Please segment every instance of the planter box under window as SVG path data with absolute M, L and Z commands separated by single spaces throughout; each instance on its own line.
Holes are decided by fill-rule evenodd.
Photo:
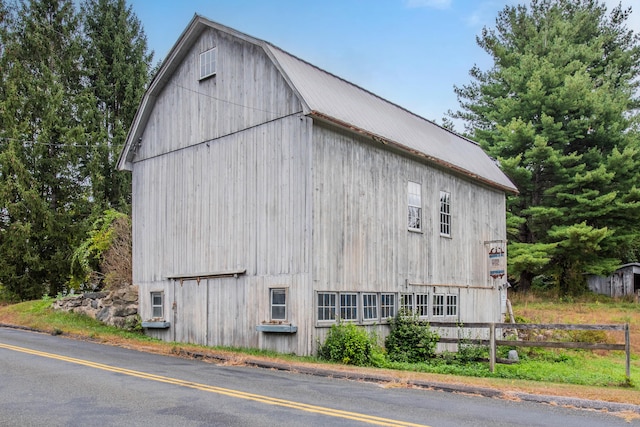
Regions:
M 260 332 L 269 333 L 285 333 L 292 334 L 297 332 L 297 326 L 289 324 L 263 324 L 256 326 L 256 330 Z
M 143 328 L 154 329 L 166 329 L 170 327 L 170 322 L 166 321 L 143 321 L 141 324 Z

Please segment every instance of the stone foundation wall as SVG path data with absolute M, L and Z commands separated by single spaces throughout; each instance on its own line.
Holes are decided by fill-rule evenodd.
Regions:
M 134 285 L 107 292 L 89 292 L 81 294 L 69 296 L 54 302 L 53 308 L 59 310 L 87 315 L 100 321 L 106 324 L 122 328 L 128 325 L 133 325 L 137 322 L 138 304 L 138 287 Z

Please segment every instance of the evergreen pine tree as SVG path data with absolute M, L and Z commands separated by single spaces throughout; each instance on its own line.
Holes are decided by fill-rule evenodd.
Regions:
M 625 25 L 631 11 L 618 6 L 608 15 L 605 5 L 596 0 L 532 0 L 529 6 L 506 6 L 498 16 L 495 29 L 484 29 L 477 43 L 493 57 L 494 65 L 488 72 L 475 67 L 471 71 L 473 83 L 455 88 L 462 110 L 451 115 L 466 121 L 467 129 L 489 154 L 499 159 L 505 171 L 519 188 L 520 194 L 508 201 L 510 275 L 515 278 L 520 288 L 527 289 L 536 275 L 543 274 L 554 278 L 558 289 L 564 293 L 578 293 L 585 289 L 584 273 L 606 274 L 621 262 L 638 261 L 640 233 L 628 224 L 640 221 L 637 183 L 640 176 L 639 142 L 637 131 L 637 116 L 640 63 L 640 39 Z
M 5 260 L 0 266 L 0 283 L 18 299 L 40 298 L 44 293 L 55 294 L 62 290 L 67 279 L 72 250 L 86 226 L 88 203 L 85 180 L 80 169 L 80 162 L 87 147 L 77 105 L 82 92 L 81 39 L 73 1 L 40 0 L 22 4 L 9 28 L 3 55 L 4 74 L 3 89 L 6 95 L 3 111 L 4 137 L 9 143 L 3 146 L 2 172 L 0 184 L 4 217 L 3 232 L 0 244 Z
M 121 173 L 116 170 L 118 156 L 124 144 L 128 130 L 134 118 L 135 113 L 148 81 L 152 53 L 148 53 L 146 37 L 139 21 L 135 16 L 131 8 L 126 6 L 125 0 L 86 0 L 82 6 L 83 19 L 87 45 L 85 61 L 88 75 L 89 88 L 93 104 L 87 111 L 85 122 L 93 148 L 88 163 L 88 174 L 91 179 L 93 200 L 99 213 L 109 208 L 114 208 L 126 213 L 130 203 L 130 174 Z
M 146 40 L 140 24 L 123 0 L 86 0 L 80 14 L 72 0 L 25 0 L 11 10 L 0 0 L 0 254 L 0 298 L 20 300 L 38 298 L 46 293 L 53 295 L 68 288 L 73 251 L 86 239 L 88 227 L 106 208 L 113 207 L 126 212 L 130 198 L 129 175 L 115 172 L 115 163 L 147 81 L 151 55 L 147 53 Z

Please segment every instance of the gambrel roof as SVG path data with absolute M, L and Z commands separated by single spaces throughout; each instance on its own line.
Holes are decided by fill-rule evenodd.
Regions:
M 135 148 L 143 132 L 156 98 L 192 45 L 204 30 L 211 28 L 222 31 L 262 47 L 298 97 L 306 114 L 317 120 L 325 121 L 373 139 L 408 154 L 480 181 L 492 187 L 511 193 L 519 192 L 514 185 L 477 143 L 458 135 L 372 93 L 296 57 L 267 42 L 252 37 L 207 19 L 196 14 L 168 55 L 144 96 L 129 133 L 118 163 L 118 169 L 131 169 Z

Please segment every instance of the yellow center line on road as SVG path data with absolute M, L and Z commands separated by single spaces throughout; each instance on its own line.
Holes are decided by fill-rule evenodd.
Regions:
M 1 343 L 0 348 L 47 358 L 54 359 L 102 370 L 175 385 L 242 399 L 319 414 L 358 421 L 376 425 L 407 427 L 429 427 L 424 425 L 368 415 L 364 414 L 334 409 L 260 395 L 198 383 L 122 368 L 115 367 L 86 360 L 69 357 Z

